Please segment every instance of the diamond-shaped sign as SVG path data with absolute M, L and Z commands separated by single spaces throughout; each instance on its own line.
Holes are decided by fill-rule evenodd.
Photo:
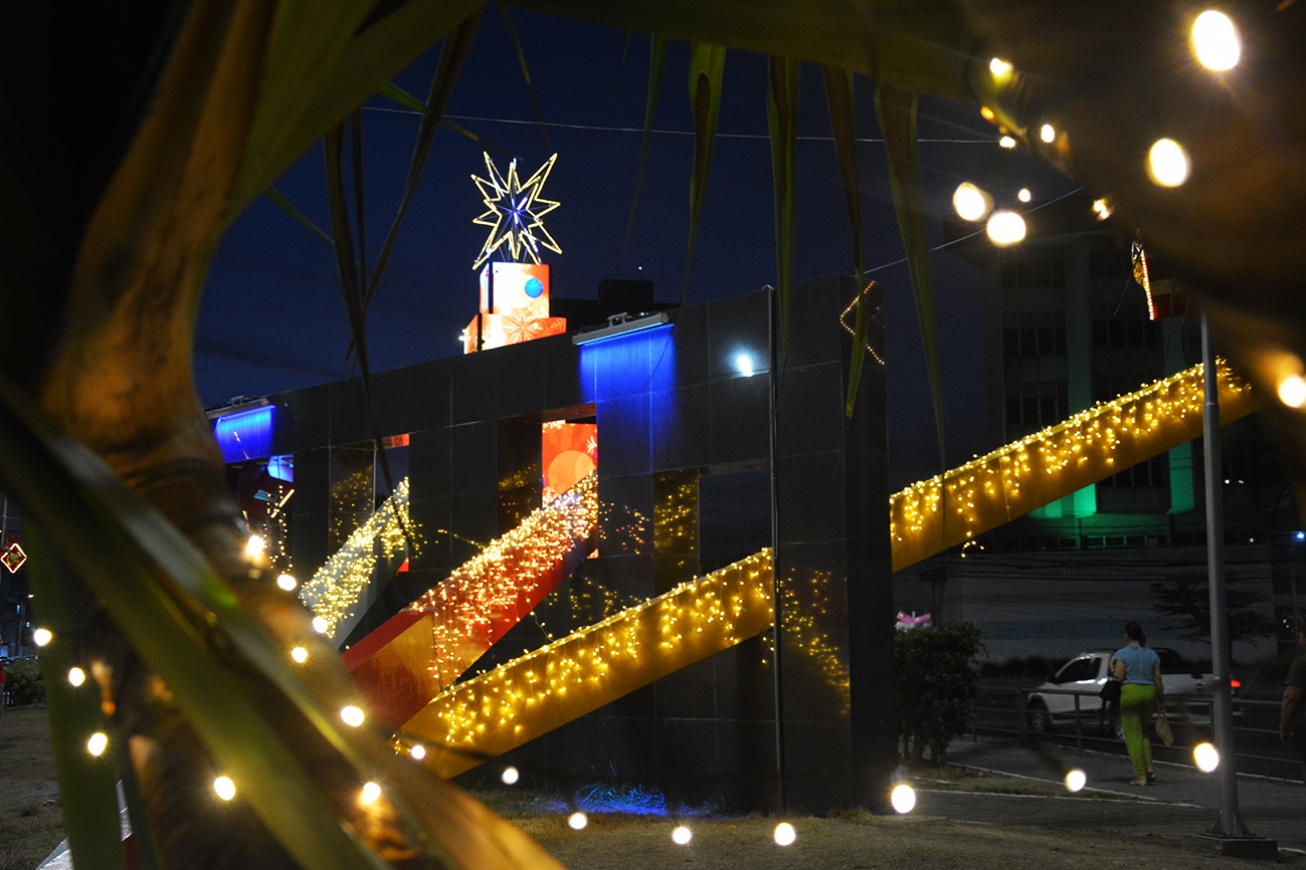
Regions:
M 17 541 L 13 541 L 11 545 L 4 551 L 2 556 L 0 556 L 0 560 L 11 573 L 15 573 L 27 560 L 28 557 Z

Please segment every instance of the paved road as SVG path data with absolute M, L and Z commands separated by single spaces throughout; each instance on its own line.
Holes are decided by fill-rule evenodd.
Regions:
M 972 822 L 1113 831 L 1179 838 L 1208 831 L 1219 814 L 1219 783 L 1214 774 L 1203 774 L 1190 765 L 1157 763 L 1157 782 L 1145 789 L 1128 785 L 1134 774 L 1126 758 L 1092 751 L 1077 756 L 1072 748 L 1053 746 L 1023 749 L 1006 742 L 962 739 L 950 746 L 948 760 L 952 763 L 1060 784 L 1066 771 L 1080 767 L 1088 776 L 1088 786 L 1078 794 L 1061 797 L 1040 797 L 920 790 L 915 813 Z M 1306 788 L 1300 780 L 1300 770 L 1289 766 L 1282 774 L 1296 778 L 1292 781 L 1240 776 L 1238 786 L 1241 815 L 1253 834 L 1276 840 L 1280 848 L 1306 853 Z M 1141 800 L 1128 802 L 1100 799 L 1105 792 L 1130 795 Z

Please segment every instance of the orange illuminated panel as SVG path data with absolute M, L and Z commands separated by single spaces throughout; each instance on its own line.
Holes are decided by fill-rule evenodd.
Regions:
M 480 309 L 462 335 L 465 354 L 565 333 L 566 318 L 550 316 L 550 272 L 547 264 L 499 262 L 487 264 L 480 274 Z
M 597 425 L 592 423 L 572 423 L 564 421 L 543 423 L 542 433 L 543 504 L 548 505 L 597 468 Z

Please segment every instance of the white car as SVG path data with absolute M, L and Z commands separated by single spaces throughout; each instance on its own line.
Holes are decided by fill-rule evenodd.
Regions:
M 1099 720 L 1114 731 L 1117 712 L 1112 704 L 1104 713 L 1100 692 L 1108 677 L 1107 666 L 1115 650 L 1109 649 L 1095 649 L 1082 652 L 1061 667 L 1054 676 L 1028 694 L 1026 704 L 1029 729 L 1037 732 L 1048 731 L 1058 722 L 1074 722 L 1077 698 L 1080 719 Z M 1186 669 L 1184 660 L 1171 649 L 1154 648 L 1161 660 L 1163 686 L 1167 696 L 1209 695 L 1214 679 L 1212 674 L 1192 674 Z M 1234 688 L 1240 688 L 1235 679 Z

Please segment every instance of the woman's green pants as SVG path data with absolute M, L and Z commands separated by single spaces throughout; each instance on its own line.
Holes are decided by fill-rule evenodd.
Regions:
M 1156 690 L 1154 685 L 1147 685 L 1126 683 L 1121 686 L 1120 713 L 1121 723 L 1129 755 L 1136 775 L 1144 775 L 1152 765 L 1152 758 L 1150 744 L 1145 730 L 1155 710 Z

